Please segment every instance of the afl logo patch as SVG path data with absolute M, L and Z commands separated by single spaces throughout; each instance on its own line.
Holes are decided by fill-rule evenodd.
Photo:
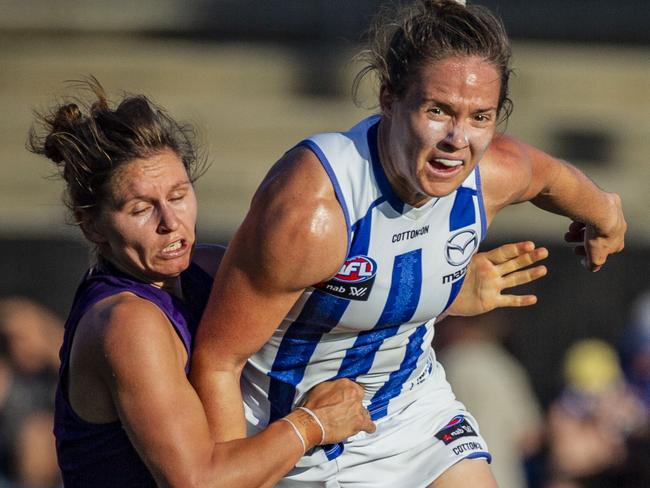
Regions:
M 377 263 L 371 258 L 364 255 L 358 255 L 349 258 L 344 262 L 339 271 L 332 280 L 316 285 L 315 288 L 339 297 L 354 300 L 366 301 L 370 294 L 372 288 L 377 270 Z
M 464 420 L 464 416 L 462 415 L 458 415 L 454 417 L 444 426 L 447 427 L 454 426 L 460 423 Z
M 375 276 L 377 267 L 376 263 L 372 258 L 362 255 L 358 255 L 346 260 L 337 274 L 333 279 L 350 283 L 357 283 L 369 280 Z
M 445 250 L 445 255 L 448 263 L 453 266 L 460 266 L 468 262 L 479 245 L 477 233 L 473 230 L 469 229 L 458 232 L 448 239 Z
M 460 438 L 470 436 L 477 436 L 477 434 L 473 428 L 462 415 L 455 417 L 443 427 L 444 428 L 434 435 L 439 439 L 443 441 L 445 445 L 449 444 Z

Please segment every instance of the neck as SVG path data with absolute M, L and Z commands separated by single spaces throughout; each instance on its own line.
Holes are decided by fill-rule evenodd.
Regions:
M 166 279 L 159 281 L 146 276 L 142 276 L 124 267 L 118 262 L 109 259 L 99 253 L 97 260 L 100 265 L 106 264 L 131 277 L 139 281 L 150 284 L 150 285 L 163 290 L 179 298 L 183 299 L 183 294 L 180 275 L 166 278 Z
M 158 288 L 160 288 L 177 297 L 177 298 L 184 299 L 183 293 L 180 276 L 167 280 Z
M 378 151 L 381 164 L 390 185 L 397 196 L 405 203 L 413 207 L 420 207 L 428 202 L 432 197 L 423 193 L 416 189 L 410 187 L 408 180 L 397 171 L 390 155 L 389 146 L 389 136 L 390 126 L 385 117 L 382 117 L 379 124 L 378 131 Z

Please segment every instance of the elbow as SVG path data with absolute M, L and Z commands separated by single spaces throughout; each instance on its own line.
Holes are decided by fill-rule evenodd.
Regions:
M 217 486 L 211 480 L 209 474 L 205 470 L 197 469 L 183 469 L 179 470 L 175 470 L 170 476 L 159 475 L 161 476 L 155 476 L 157 485 L 163 488 L 196 488 Z
M 196 465 L 191 469 L 176 471 L 172 477 L 166 477 L 162 479 L 156 479 L 158 486 L 169 488 L 225 488 L 233 486 L 230 482 L 228 471 L 224 469 L 223 463 L 216 463 L 212 462 L 202 466 Z
M 200 349 L 193 353 L 191 358 L 190 379 L 193 384 L 205 377 L 224 377 L 233 378 L 239 380 L 247 359 L 235 357 L 228 355 L 223 355 L 215 351 L 207 351 L 202 353 Z

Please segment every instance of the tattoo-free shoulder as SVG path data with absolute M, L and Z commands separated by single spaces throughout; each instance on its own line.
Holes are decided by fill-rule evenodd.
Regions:
M 273 166 L 255 194 L 250 210 L 236 238 L 238 245 L 246 245 L 248 254 L 255 257 L 262 271 L 267 270 L 273 274 L 273 278 L 286 283 L 290 281 L 296 289 L 305 288 L 333 276 L 338 270 L 345 257 L 347 249 L 347 229 L 343 212 L 328 176 L 317 157 L 307 148 L 299 147 L 290 151 Z

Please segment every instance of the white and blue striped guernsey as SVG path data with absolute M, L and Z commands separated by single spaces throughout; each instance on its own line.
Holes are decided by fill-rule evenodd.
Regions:
M 245 403 L 261 427 L 287 414 L 310 388 L 326 380 L 345 377 L 355 380 L 365 388 L 365 401 L 374 421 L 391 414 L 431 370 L 433 327 L 435 320 L 451 303 L 461 287 L 469 261 L 485 234 L 486 226 L 478 166 L 456 191 L 444 197 L 434 198 L 418 209 L 402 202 L 393 191 L 381 166 L 377 148 L 377 131 L 379 116 L 372 116 L 360 122 L 348 132 L 319 134 L 299 143 L 314 152 L 328 173 L 345 216 L 348 228 L 348 251 L 346 260 L 335 278 L 306 290 L 269 340 L 249 361 L 243 372 L 242 387 Z M 330 459 L 339 455 L 340 446 L 325 451 Z

